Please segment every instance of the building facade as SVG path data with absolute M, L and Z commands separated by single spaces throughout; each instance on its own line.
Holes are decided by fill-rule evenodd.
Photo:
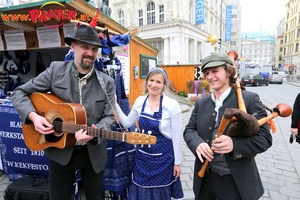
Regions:
M 241 60 L 246 62 L 245 63 L 247 67 L 247 65 L 252 66 L 257 66 L 261 67 L 266 66 L 272 66 L 272 68 L 275 68 L 275 51 L 276 49 L 275 36 L 270 35 L 268 32 L 264 31 L 255 31 L 253 32 L 246 32 L 241 34 Z
M 290 0 L 286 5 L 285 28 L 284 26 L 283 43 L 282 62 L 284 66 L 284 67 L 289 73 L 290 74 L 299 74 L 300 68 L 300 51 L 299 47 L 300 43 L 300 2 L 299 0 Z
M 231 35 L 231 39 L 229 42 L 229 49 L 230 51 L 234 51 L 238 53 L 240 58 L 241 46 L 241 25 L 242 21 L 241 20 L 242 12 L 242 8 L 240 5 L 240 0 L 229 0 L 228 4 L 231 5 L 232 5 L 232 22 Z
M 282 56 L 284 47 L 284 32 L 285 22 L 285 18 L 283 18 L 280 22 L 278 27 L 277 28 L 276 48 L 275 61 L 275 69 L 278 70 L 284 70 L 284 60 Z
M 146 0 L 112 0 L 109 2 L 112 12 L 111 17 L 125 27 L 129 29 L 138 25 L 139 31 L 138 36 L 158 49 L 157 62 L 160 65 L 196 63 L 200 62 L 202 58 L 214 52 L 226 52 L 232 49 L 238 50 L 239 42 L 233 42 L 225 41 L 226 10 L 226 6 L 229 5 L 229 0 L 204 0 L 204 5 L 196 4 L 197 0 Z M 196 12 L 201 12 L 205 19 L 204 23 L 196 25 Z M 210 35 L 214 35 L 221 39 L 221 44 L 217 43 L 213 44 L 207 41 Z M 240 25 L 232 21 L 232 27 L 235 31 L 234 36 L 240 38 L 238 32 Z M 204 8 L 200 11 L 197 8 L 202 7 Z M 238 14 L 233 11 L 233 16 Z M 236 17 L 237 21 L 240 19 Z

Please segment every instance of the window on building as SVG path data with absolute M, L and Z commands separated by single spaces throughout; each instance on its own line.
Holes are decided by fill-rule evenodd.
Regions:
M 286 24 L 286 32 L 288 29 L 288 24 Z
M 283 50 L 283 48 L 281 46 L 279 51 L 282 52 Z
M 280 44 L 283 44 L 283 40 L 280 40 Z
M 189 5 L 189 22 L 192 23 L 194 22 L 192 22 L 193 16 L 193 9 L 192 0 Z
M 295 52 L 298 52 L 299 50 L 299 43 L 297 43 L 295 47 Z
M 124 12 L 121 10 L 119 13 L 119 25 L 120 23 L 123 27 L 124 25 Z
M 164 22 L 164 5 L 160 5 L 159 8 L 159 22 Z
M 138 13 L 138 22 L 139 26 L 143 26 L 143 10 L 139 10 Z
M 297 31 L 297 37 L 300 37 L 300 28 L 298 28 Z
M 155 23 L 155 6 L 154 2 L 149 2 L 147 6 L 147 25 L 150 25 Z
M 159 52 L 157 56 L 157 64 L 163 64 L 164 48 L 164 41 L 162 40 L 158 40 L 160 41 L 153 41 L 147 42 L 151 45 L 159 50 Z
M 237 14 L 232 14 L 232 18 L 237 18 Z

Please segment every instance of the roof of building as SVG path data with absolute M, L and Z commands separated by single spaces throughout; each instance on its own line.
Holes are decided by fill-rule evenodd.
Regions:
M 275 42 L 275 36 L 271 35 L 269 32 L 265 31 L 254 31 L 252 32 L 247 32 L 240 34 L 245 37 L 242 37 L 243 38 L 247 37 L 246 38 L 250 40 L 253 40 L 261 42 Z

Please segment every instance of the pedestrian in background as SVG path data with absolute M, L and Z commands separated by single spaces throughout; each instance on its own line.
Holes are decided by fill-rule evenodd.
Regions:
M 181 110 L 178 102 L 170 98 L 162 93 L 168 88 L 168 75 L 164 69 L 155 67 L 151 69 L 148 74 L 145 81 L 145 96 L 141 96 L 136 99 L 132 109 L 127 117 L 117 104 L 116 109 L 121 124 L 126 128 L 131 127 L 138 120 L 139 129 L 147 135 L 150 131 L 152 136 L 156 136 L 157 142 L 149 148 L 148 145 L 138 145 L 136 151 L 135 163 L 133 173 L 133 179 L 132 184 L 129 190 L 128 200 L 156 200 L 160 199 L 169 200 L 172 198 L 177 199 L 183 198 L 183 192 L 181 182 L 179 178 L 181 171 L 181 143 L 182 139 L 181 128 Z
M 40 92 L 44 93 L 49 92 L 61 99 L 66 103 L 76 103 L 80 104 L 85 108 L 87 116 L 87 125 L 96 128 L 96 127 L 110 130 L 115 123 L 115 119 L 109 102 L 114 102 L 115 87 L 114 80 L 110 77 L 99 71 L 93 68 L 100 47 L 103 47 L 99 41 L 98 34 L 95 28 L 87 25 L 80 25 L 76 30 L 74 37 L 65 37 L 65 43 L 69 45 L 74 53 L 74 61 L 63 62 L 59 61 L 53 61 L 46 70 L 26 83 L 20 86 L 13 92 L 12 99 L 12 103 L 20 116 L 24 124 L 33 123 L 36 131 L 43 135 L 53 134 L 55 131 L 53 125 L 48 122 L 46 118 L 37 112 L 30 99 L 30 95 L 35 92 Z M 76 144 L 61 149 L 54 147 L 45 148 L 45 155 L 50 158 L 49 183 L 50 181 L 50 200 L 70 200 L 74 193 L 73 186 L 75 179 L 75 172 L 79 168 L 85 191 L 86 198 L 89 200 L 97 200 L 104 199 L 103 192 L 103 171 L 106 164 L 107 150 L 106 140 L 101 141 L 100 139 L 88 135 L 88 132 L 78 128 L 75 132 Z M 100 81 L 106 87 L 103 90 Z M 72 113 L 66 113 L 66 115 L 72 115 Z
M 195 103 L 194 109 L 184 131 L 184 139 L 190 149 L 196 157 L 195 162 L 193 188 L 196 200 L 241 200 L 257 200 L 263 195 L 264 190 L 256 164 L 253 155 L 266 151 L 272 144 L 272 137 L 267 123 L 261 126 L 257 125 L 257 132 L 252 131 L 254 135 L 249 137 L 231 137 L 226 130 L 220 137 L 216 138 L 215 137 L 226 108 L 239 108 L 238 103 L 238 98 L 234 87 L 237 71 L 231 58 L 226 54 L 213 54 L 203 58 L 201 69 L 204 74 L 205 78 L 209 83 L 212 91 L 211 95 L 198 99 Z M 261 103 L 258 94 L 249 91 L 241 90 L 245 102 L 245 106 L 249 114 L 257 113 L 256 117 L 259 119 L 265 117 L 267 114 Z M 209 163 L 203 178 L 199 177 L 198 174 L 206 158 Z M 243 115 L 249 115 L 237 109 Z M 250 126 L 247 130 L 253 131 Z M 254 117 L 256 124 L 258 122 Z M 233 122 L 228 129 L 234 124 Z
M 299 133 L 300 127 L 300 93 L 299 93 L 296 98 L 293 107 L 293 111 L 291 117 L 291 126 L 290 130 L 293 135 L 294 135 L 293 138 L 296 138 L 296 142 L 300 143 L 300 137 Z

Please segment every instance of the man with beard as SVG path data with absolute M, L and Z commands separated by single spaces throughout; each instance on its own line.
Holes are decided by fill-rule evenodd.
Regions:
M 22 119 L 23 123 L 33 123 L 36 131 L 43 135 L 51 134 L 55 132 L 53 125 L 47 121 L 44 117 L 38 114 L 29 97 L 34 92 L 50 93 L 58 97 L 67 103 L 75 103 L 83 105 L 86 111 L 87 116 L 87 126 L 97 128 L 111 129 L 115 121 L 110 102 L 114 105 L 115 84 L 113 79 L 98 70 L 94 69 L 94 64 L 98 51 L 99 47 L 103 47 L 99 40 L 97 32 L 93 27 L 85 25 L 80 25 L 76 31 L 74 37 L 65 37 L 66 44 L 70 45 L 74 53 L 74 61 L 65 62 L 61 61 L 53 61 L 45 71 L 23 85 L 19 86 L 14 92 L 12 96 L 12 103 Z M 106 164 L 106 140 L 102 141 L 98 138 L 90 136 L 88 132 L 78 128 L 75 132 L 76 144 L 61 149 L 54 147 L 45 148 L 45 153 L 50 159 L 50 169 L 49 173 L 50 187 L 50 196 L 51 200 L 70 200 L 73 192 L 73 185 L 75 178 L 75 172 L 79 169 L 85 190 L 86 198 L 90 200 L 96 200 L 103 199 L 103 171 Z M 75 113 L 64 113 L 67 115 L 71 115 Z

